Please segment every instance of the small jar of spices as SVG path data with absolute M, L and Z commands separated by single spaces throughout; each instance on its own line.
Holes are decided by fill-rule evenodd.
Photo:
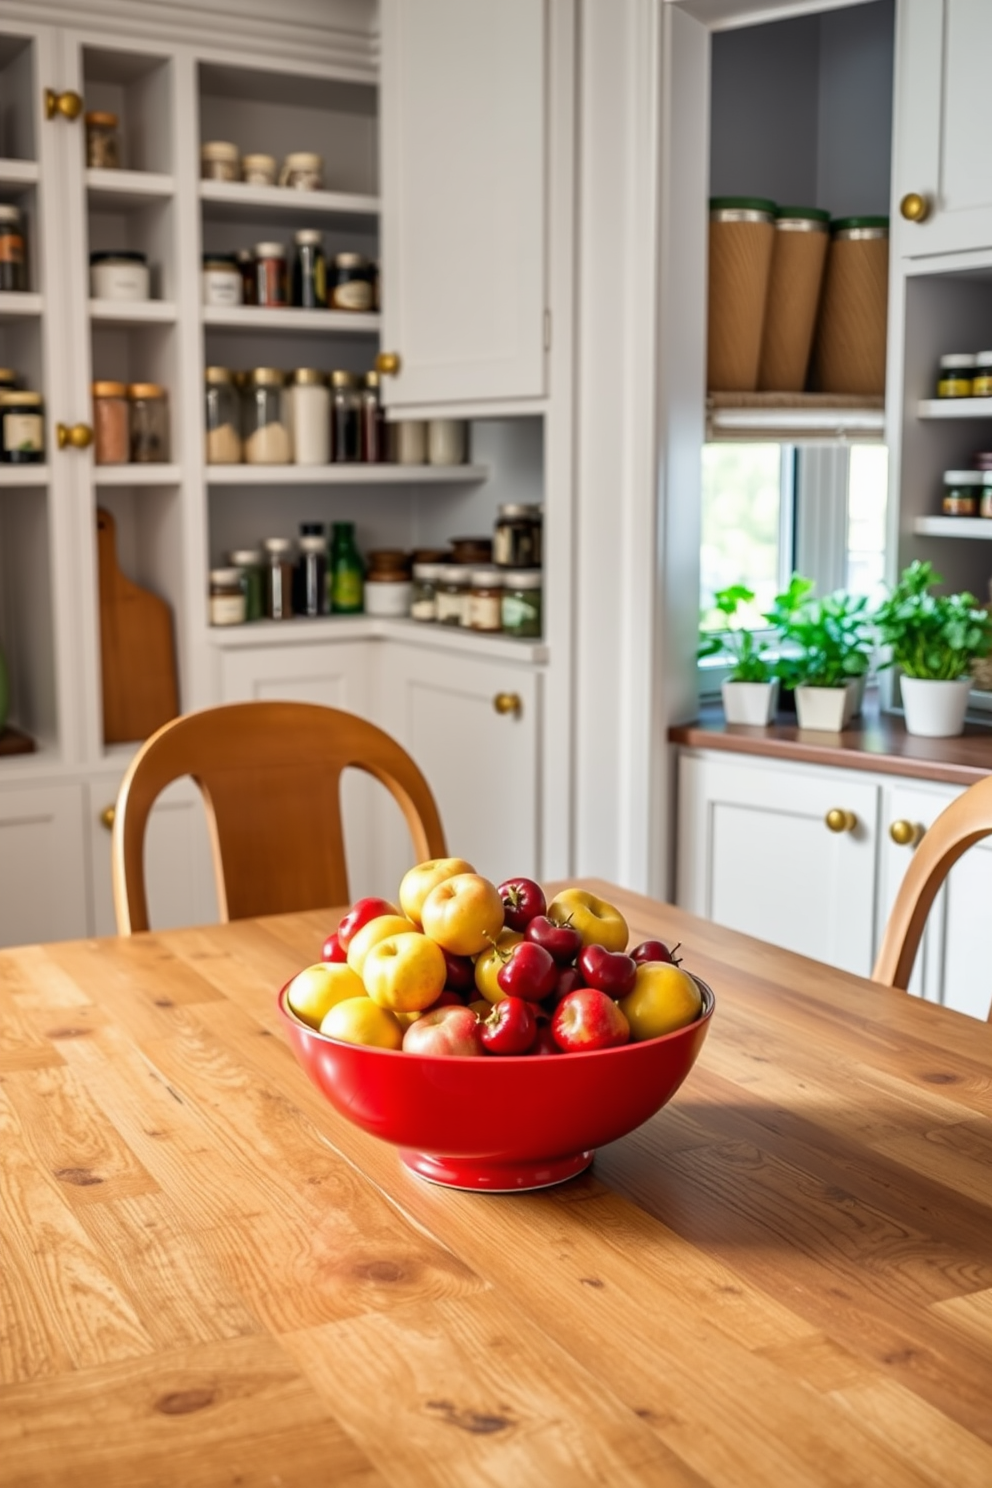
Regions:
M 235 625 L 246 623 L 246 601 L 241 572 L 237 567 L 224 567 L 210 570 L 209 609 L 209 623 L 213 626 Z
M 97 381 L 92 384 L 94 443 L 94 460 L 97 465 L 119 465 L 128 463 L 130 456 L 130 418 L 126 384 L 118 381 Z
M 472 570 L 464 613 L 463 624 L 470 629 L 482 632 L 499 632 L 502 628 L 501 603 L 503 583 L 501 571 L 493 567 Z
M 152 383 L 133 383 L 128 386 L 128 397 L 130 405 L 130 456 L 133 463 L 167 463 L 170 455 L 168 397 L 165 387 Z
M 937 390 L 937 398 L 952 398 L 969 397 L 973 395 L 973 378 L 976 365 L 976 357 L 972 354 L 948 354 L 941 356 Z
M 944 492 L 942 502 L 942 513 L 948 516 L 973 517 L 978 514 L 980 489 L 985 473 L 974 470 L 964 471 L 947 471 L 944 475 Z

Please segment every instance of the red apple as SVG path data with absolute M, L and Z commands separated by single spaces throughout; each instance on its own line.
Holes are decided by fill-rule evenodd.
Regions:
M 565 997 L 556 1009 L 551 1022 L 552 1033 L 558 1046 L 566 1052 L 581 1052 L 608 1048 L 628 1043 L 630 1036 L 629 1023 L 615 1001 L 604 993 L 594 988 L 581 988 Z
M 629 952 L 630 957 L 638 964 L 649 962 L 665 962 L 680 965 L 680 959 L 676 955 L 681 943 L 677 943 L 671 950 L 662 940 L 650 939 L 640 944 Z
M 512 948 L 506 961 L 497 971 L 496 982 L 501 992 L 508 996 L 531 1002 L 539 1002 L 555 990 L 558 979 L 558 968 L 551 954 L 543 948 L 527 940 L 523 940 Z
M 504 923 L 512 929 L 523 931 L 534 918 L 545 915 L 546 901 L 542 888 L 530 878 L 519 877 L 506 880 L 497 887 L 504 906 Z
M 321 960 L 327 963 L 342 963 L 347 961 L 347 952 L 345 947 L 341 945 L 337 932 L 335 930 L 325 941 L 322 949 Z
M 533 1007 L 530 1003 L 520 998 L 508 995 L 495 1005 L 481 1025 L 481 1040 L 487 1053 L 499 1055 L 519 1055 L 527 1053 L 536 1038 L 538 1025 Z
M 475 978 L 475 965 L 471 958 L 454 954 L 442 948 L 442 952 L 446 966 L 446 987 L 459 992 L 468 992 L 474 990 L 476 985 Z
M 579 955 L 577 965 L 587 986 L 596 988 L 618 1001 L 632 990 L 636 976 L 637 964 L 632 957 L 621 952 L 610 952 L 599 946 L 593 945 L 583 948 Z
M 404 1052 L 435 1056 L 481 1056 L 483 1052 L 479 1020 L 469 1008 L 448 1006 L 425 1012 L 404 1032 L 402 1047 Z
M 585 985 L 581 971 L 576 965 L 558 968 L 558 980 L 555 989 L 544 1001 L 544 1006 L 553 1010 L 564 997 Z
M 357 901 L 342 919 L 337 928 L 337 936 L 340 944 L 346 953 L 354 935 L 367 923 L 373 919 L 382 916 L 399 916 L 399 911 L 394 905 L 383 899 L 375 897 L 367 897 Z
M 544 915 L 539 915 L 528 923 L 525 932 L 525 938 L 547 950 L 559 965 L 567 965 L 573 963 L 582 945 L 582 939 L 578 932 L 570 925 L 557 923 Z

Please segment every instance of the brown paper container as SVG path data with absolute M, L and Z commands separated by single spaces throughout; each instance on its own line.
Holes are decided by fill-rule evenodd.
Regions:
M 765 316 L 758 385 L 759 390 L 774 392 L 802 392 L 806 385 L 829 238 L 828 226 L 810 218 L 781 218 L 776 227 Z M 795 222 L 795 227 L 783 225 Z
M 887 231 L 871 236 L 834 236 L 829 247 L 814 353 L 814 377 L 816 389 L 829 393 L 861 395 L 883 395 L 885 388 L 889 239 Z
M 707 388 L 714 391 L 753 391 L 757 390 L 763 326 L 775 231 L 771 218 L 752 213 L 753 220 L 720 220 L 719 214 L 711 214 L 709 241 L 709 299 Z

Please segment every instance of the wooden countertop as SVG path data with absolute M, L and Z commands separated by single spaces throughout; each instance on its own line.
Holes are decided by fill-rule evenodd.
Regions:
M 842 1488 L 984 1488 L 992 1479 L 992 1028 L 703 922 L 674 909 L 602 886 L 627 914 L 633 935 L 682 939 L 690 965 L 716 989 L 717 1011 L 697 1066 L 669 1108 L 598 1155 L 590 1172 L 555 1190 L 506 1197 L 432 1188 L 403 1169 L 394 1151 L 337 1116 L 308 1081 L 284 1041 L 274 991 L 316 952 L 337 915 L 315 913 L 132 938 L 31 947 L 0 954 L 0 1482 L 132 1488 L 292 1485 L 522 1485 L 641 1484 L 667 1488 Z
M 868 696 L 863 714 L 839 734 L 799 729 L 793 717 L 779 713 L 779 720 L 766 729 L 727 724 L 719 703 L 702 707 L 698 721 L 672 727 L 669 731 L 670 742 L 690 747 L 764 756 L 805 763 L 885 773 L 967 786 L 992 772 L 992 726 L 968 723 L 962 736 L 948 739 L 928 739 L 908 734 L 901 716 L 880 712 L 876 700 Z

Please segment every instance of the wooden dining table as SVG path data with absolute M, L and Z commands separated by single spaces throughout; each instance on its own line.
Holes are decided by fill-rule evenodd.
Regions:
M 686 965 L 713 986 L 717 1005 L 699 1061 L 673 1102 L 638 1130 L 599 1152 L 589 1172 L 556 1188 L 515 1195 L 469 1194 L 430 1185 L 403 1168 L 395 1151 L 335 1113 L 294 1061 L 276 1008 L 277 989 L 314 959 L 340 912 L 310 913 L 162 933 L 19 948 L 0 956 L 0 1485 L 286 1486 L 663 1484 L 665 1488 L 849 1485 L 853 1488 L 988 1488 L 992 1481 L 992 1028 L 604 884 L 594 886 L 626 914 L 633 937 L 682 941 Z

